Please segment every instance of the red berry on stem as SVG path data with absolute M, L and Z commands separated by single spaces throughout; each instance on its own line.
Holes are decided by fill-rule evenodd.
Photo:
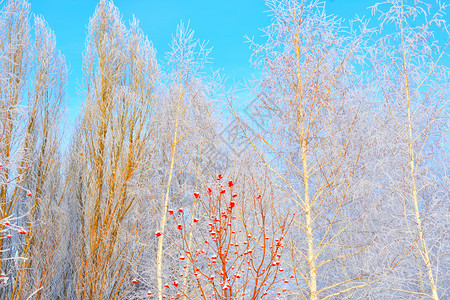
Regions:
M 232 183 L 234 182 L 230 180 L 228 183 L 228 186 L 231 187 L 235 184 Z
M 199 197 L 199 193 L 196 192 L 193 194 L 195 198 L 198 198 Z

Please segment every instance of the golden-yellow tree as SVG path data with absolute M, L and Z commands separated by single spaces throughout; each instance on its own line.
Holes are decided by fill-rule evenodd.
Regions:
M 0 265 L 7 278 L 11 278 L 4 289 L 4 295 L 10 299 L 21 299 L 34 295 L 38 299 L 52 294 L 55 277 L 59 264 L 58 258 L 61 250 L 63 217 L 60 205 L 60 159 L 61 123 L 67 71 L 63 57 L 56 47 L 55 36 L 42 17 L 35 17 L 33 27 L 30 26 L 30 15 L 29 4 L 25 1 L 7 1 L 1 16 L 1 68 L 2 73 L 1 96 L 1 162 L 2 166 L 1 201 L 2 236 L 0 240 L 1 254 L 6 261 L 0 260 Z M 10 261 L 14 257 L 19 257 L 18 261 Z M 10 253 L 12 249 L 16 249 L 16 253 Z M 21 233 L 20 239 L 16 233 Z
M 123 298 L 130 290 L 130 267 L 140 254 L 140 249 L 132 247 L 130 242 L 136 235 L 137 216 L 132 213 L 135 205 L 142 197 L 134 187 L 139 186 L 142 179 L 140 172 L 142 165 L 148 154 L 150 139 L 149 121 L 151 117 L 157 73 L 157 66 L 152 46 L 139 29 L 137 21 L 133 20 L 128 31 L 123 24 L 118 10 L 111 1 L 100 1 L 93 16 L 90 21 L 83 66 L 85 82 L 86 103 L 82 111 L 77 133 L 73 141 L 68 184 L 71 184 L 71 192 L 68 199 L 75 212 L 74 228 L 71 251 L 75 251 L 73 261 L 73 282 L 77 299 L 114 299 Z

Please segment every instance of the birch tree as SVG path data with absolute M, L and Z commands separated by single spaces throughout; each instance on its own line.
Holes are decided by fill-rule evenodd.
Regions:
M 215 146 L 213 112 L 211 102 L 217 93 L 212 89 L 214 81 L 208 78 L 205 68 L 210 50 L 206 48 L 206 44 L 194 38 L 193 31 L 184 24 L 180 24 L 172 41 L 170 50 L 166 55 L 166 68 L 164 73 L 161 77 L 161 87 L 157 123 L 158 128 L 155 132 L 158 147 L 148 164 L 151 171 L 148 176 L 149 181 L 148 196 L 147 217 L 161 234 L 158 238 L 154 235 L 155 227 L 150 227 L 153 238 L 146 241 L 149 249 L 155 249 L 155 252 L 148 251 L 143 262 L 147 269 L 140 268 L 137 275 L 142 277 L 146 287 L 156 290 L 158 299 L 163 299 L 163 284 L 173 275 L 173 271 L 167 259 L 174 253 L 173 245 L 164 237 L 171 236 L 170 232 L 176 232 L 176 227 L 173 227 L 169 218 L 169 210 L 174 206 L 190 206 L 191 212 L 195 212 L 197 205 L 188 196 L 198 181 L 211 171 L 214 161 L 209 166 L 205 156 L 209 155 L 214 156 Z
M 385 168 L 380 170 L 378 185 L 388 201 L 384 202 L 384 214 L 392 217 L 389 222 L 386 257 L 398 257 L 395 269 L 387 277 L 381 293 L 395 297 L 406 297 L 440 299 L 448 295 L 448 258 L 449 253 L 448 226 L 448 185 L 446 156 L 448 116 L 446 108 L 449 97 L 449 69 L 445 62 L 448 57 L 448 25 L 445 21 L 445 13 L 449 6 L 441 2 L 421 1 L 383 1 L 373 6 L 372 11 L 379 19 L 379 27 L 369 33 L 370 47 L 365 48 L 366 57 L 370 67 L 366 79 L 375 83 L 372 103 L 374 119 L 382 136 L 377 144 L 381 154 L 379 158 Z
M 375 236 L 365 226 L 366 216 L 373 205 L 359 205 L 364 198 L 360 160 L 365 153 L 363 134 L 359 127 L 363 114 L 359 108 L 359 84 L 353 67 L 354 55 L 360 40 L 350 29 L 344 30 L 341 20 L 326 14 L 323 3 L 316 1 L 266 1 L 272 14 L 272 24 L 263 30 L 268 42 L 261 45 L 251 41 L 254 49 L 252 61 L 263 73 L 254 90 L 260 101 L 254 105 L 258 112 L 252 117 L 262 119 L 263 131 L 257 131 L 259 139 L 249 139 L 262 160 L 275 176 L 280 187 L 279 196 L 280 206 L 290 206 L 291 213 L 297 211 L 290 237 L 291 257 L 288 263 L 295 277 L 295 282 L 290 288 L 291 293 L 303 299 L 327 299 L 344 295 L 349 297 L 358 293 L 358 289 L 364 287 L 377 280 L 377 274 L 373 274 L 363 265 L 363 254 L 370 246 Z

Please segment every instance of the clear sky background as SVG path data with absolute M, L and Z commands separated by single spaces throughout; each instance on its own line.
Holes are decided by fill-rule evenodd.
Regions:
M 172 37 L 180 21 L 189 22 L 197 38 L 208 41 L 213 49 L 211 53 L 213 69 L 222 69 L 222 74 L 227 77 L 229 82 L 242 82 L 247 78 L 251 78 L 252 70 L 249 63 L 251 51 L 245 42 L 244 35 L 262 37 L 259 29 L 269 24 L 270 18 L 263 0 L 118 0 L 113 1 L 120 11 L 126 25 L 133 15 L 140 20 L 140 26 L 153 44 L 157 52 L 157 59 L 162 62 Z M 68 87 L 68 100 L 69 118 L 73 120 L 85 100 L 79 95 L 82 79 L 82 58 L 89 19 L 92 15 L 98 2 L 97 0 L 30 0 L 32 13 L 44 16 L 46 20 L 56 35 L 58 48 L 62 51 L 70 68 Z M 326 6 L 327 12 L 337 15 L 348 20 L 356 15 L 370 15 L 370 10 L 365 9 L 375 1 L 369 0 L 326 0 Z

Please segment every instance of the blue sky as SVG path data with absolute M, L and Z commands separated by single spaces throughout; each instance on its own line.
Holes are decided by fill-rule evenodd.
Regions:
M 211 54 L 213 59 L 211 67 L 215 69 L 222 69 L 222 73 L 228 78 L 229 82 L 243 80 L 251 77 L 252 69 L 249 64 L 250 51 L 249 45 L 245 43 L 244 35 L 257 37 L 262 35 L 259 29 L 269 24 L 270 18 L 263 0 L 115 0 L 115 5 L 119 8 L 126 25 L 133 15 L 140 20 L 140 26 L 152 42 L 157 52 L 157 57 L 161 62 L 164 58 L 164 54 L 168 49 L 169 43 L 180 21 L 189 22 L 197 38 L 208 41 L 213 50 Z M 57 46 L 65 56 L 70 69 L 68 88 L 68 105 L 70 119 L 74 118 L 83 102 L 82 98 L 78 93 L 82 78 L 82 57 L 89 18 L 93 13 L 98 2 L 97 0 L 29 0 L 32 12 L 43 16 L 55 32 L 57 40 Z M 367 0 L 326 0 L 327 11 L 346 19 L 353 18 L 355 14 L 362 15 L 371 13 L 365 9 L 374 2 Z

